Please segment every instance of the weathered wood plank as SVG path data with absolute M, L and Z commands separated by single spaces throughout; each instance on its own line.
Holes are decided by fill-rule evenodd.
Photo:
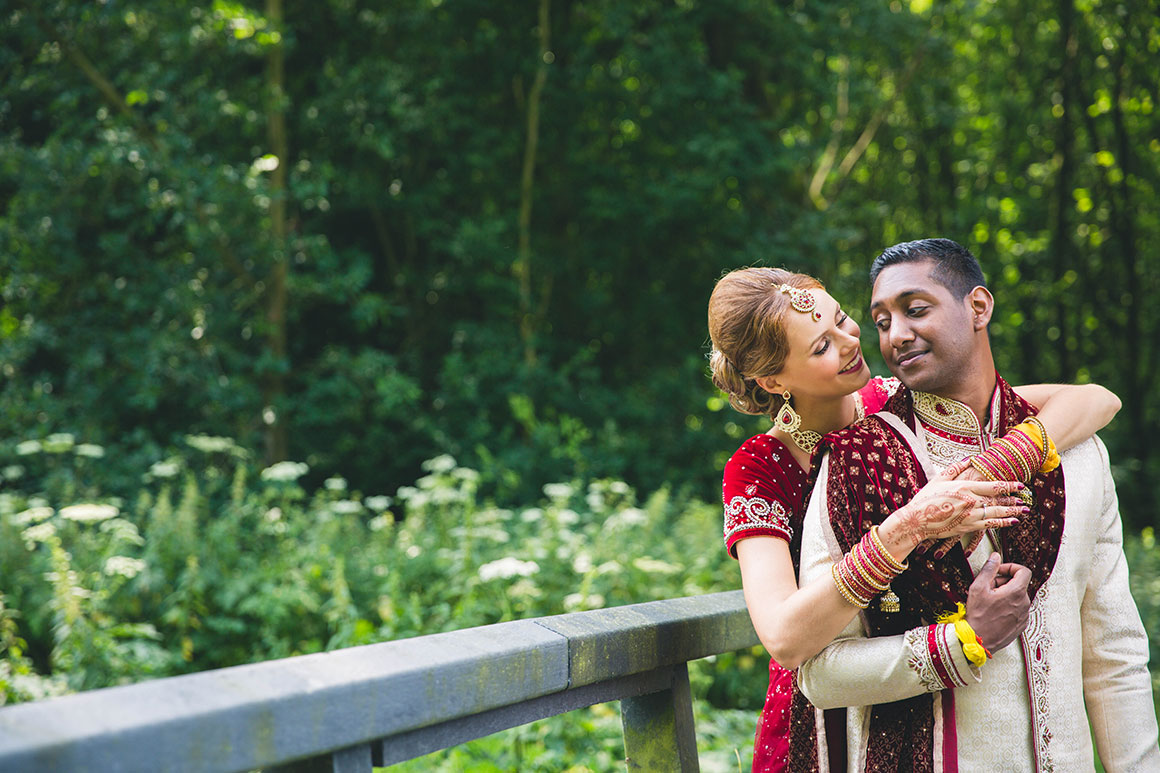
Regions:
M 687 667 L 683 664 L 669 669 L 670 683 L 667 689 L 654 693 L 623 699 L 621 703 L 626 755 L 627 771 L 679 771 L 683 773 L 698 773 L 699 769 L 691 695 Z
M 0 709 L 0 771 L 239 771 L 325 757 L 331 769 L 363 770 L 368 748 L 376 759 L 382 751 L 396 761 L 482 735 L 586 705 L 667 689 L 655 672 L 705 656 L 745 648 L 757 643 L 739 591 L 501 624 L 171 678 Z
M 245 770 L 330 752 L 455 717 L 466 716 L 559 691 L 567 686 L 567 640 L 526 620 L 183 676 L 0 709 L 0 770 L 41 771 L 86 771 Z
M 746 611 L 741 590 L 700 596 L 645 603 L 539 619 L 537 623 L 568 638 L 570 657 L 570 684 L 574 687 L 697 659 L 710 655 L 754 646 L 760 643 Z

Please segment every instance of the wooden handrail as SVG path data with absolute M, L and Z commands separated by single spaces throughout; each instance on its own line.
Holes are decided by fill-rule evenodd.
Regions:
M 366 771 L 566 711 L 611 700 L 622 700 L 627 758 L 638 769 L 697 770 L 686 662 L 757 645 L 740 590 L 504 623 L 151 681 L 0 708 L 0 771 L 241 771 L 282 766 L 284 770 Z

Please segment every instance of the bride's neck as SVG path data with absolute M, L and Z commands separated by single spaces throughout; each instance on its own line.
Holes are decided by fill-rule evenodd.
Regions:
M 838 398 L 818 399 L 804 399 L 795 401 L 795 410 L 802 416 L 802 427 L 823 434 L 844 428 L 856 420 L 856 394 L 852 393 Z

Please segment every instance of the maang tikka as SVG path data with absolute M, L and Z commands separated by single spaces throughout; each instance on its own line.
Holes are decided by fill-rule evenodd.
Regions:
M 817 308 L 817 302 L 815 297 L 807 290 L 789 285 L 784 283 L 776 286 L 781 292 L 789 295 L 792 308 L 800 312 L 809 313 L 815 321 L 820 321 L 822 317 L 821 313 Z

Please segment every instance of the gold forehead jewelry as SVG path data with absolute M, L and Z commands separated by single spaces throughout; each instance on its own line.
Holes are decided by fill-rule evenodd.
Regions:
M 815 321 L 820 321 L 822 316 L 819 310 L 817 310 L 817 302 L 815 297 L 807 290 L 789 285 L 784 283 L 776 286 L 778 290 L 790 296 L 791 307 L 800 312 L 809 313 Z

